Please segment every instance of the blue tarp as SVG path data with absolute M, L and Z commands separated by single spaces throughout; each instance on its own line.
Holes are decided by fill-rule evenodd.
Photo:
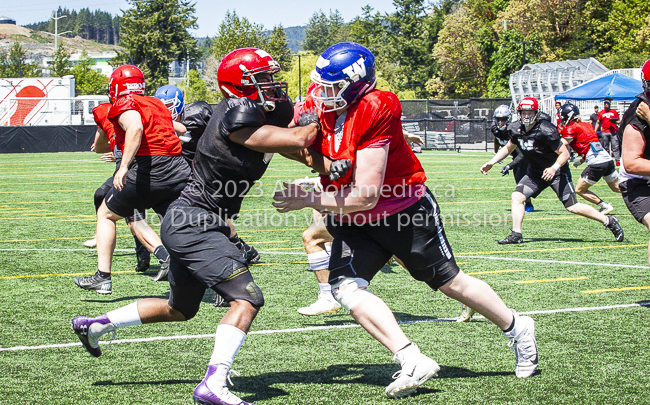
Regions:
M 643 90 L 641 81 L 619 73 L 614 73 L 580 85 L 563 93 L 556 95 L 554 99 L 569 100 L 603 100 L 606 98 L 619 101 L 633 101 L 636 95 L 642 92 Z

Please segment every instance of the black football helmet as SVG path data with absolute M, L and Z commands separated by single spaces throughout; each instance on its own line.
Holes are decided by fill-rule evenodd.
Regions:
M 560 114 L 561 123 L 565 126 L 568 126 L 571 122 L 576 120 L 580 116 L 580 112 L 578 107 L 571 103 L 567 103 L 561 106 L 559 114 Z

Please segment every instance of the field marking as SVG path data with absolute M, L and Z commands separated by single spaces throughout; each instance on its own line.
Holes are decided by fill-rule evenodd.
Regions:
M 94 272 L 84 272 L 82 273 L 74 273 L 52 274 L 26 275 L 12 276 L 0 276 L 0 279 L 17 279 L 30 278 L 53 277 L 68 276 L 72 276 L 91 275 L 96 273 Z M 113 271 L 110 273 L 114 274 L 135 273 L 135 270 L 130 270 L 126 271 Z
M 648 269 L 648 266 L 617 264 L 606 263 L 588 262 L 569 261 L 555 260 L 539 259 L 517 258 L 500 257 L 484 256 L 467 256 L 463 256 L 463 257 L 479 259 L 513 261 L 533 262 L 544 263 L 569 264 L 581 265 L 588 266 L 597 266 L 614 267 L 621 268 L 619 267 L 630 268 Z
M 71 192 L 75 192 L 94 191 L 97 189 L 95 188 L 91 189 L 79 189 L 57 190 L 52 190 L 32 191 L 28 190 L 16 191 L 1 191 L 0 194 L 14 194 L 21 193 L 25 194 L 32 193 L 50 193 Z
M 584 307 L 522 312 L 517 312 L 520 315 L 549 314 L 571 312 L 578 312 L 641 307 L 650 307 L 650 302 L 639 302 L 641 303 L 624 304 L 596 307 Z M 339 329 L 358 328 L 361 325 L 355 324 L 314 326 L 310 327 L 272 330 L 249 331 L 248 335 L 266 335 Z M 124 339 L 114 340 L 109 344 L 135 343 L 178 340 L 203 339 L 214 338 L 214 333 L 209 334 L 191 335 L 161 336 L 145 338 Z M 55 344 L 32 346 L 19 346 L 0 348 L 0 352 L 11 351 L 39 350 L 44 349 L 63 348 L 81 346 L 81 342 L 76 342 L 72 343 Z M 406 321 L 398 321 L 399 324 L 405 325 L 423 323 L 443 322 L 456 321 L 457 318 L 431 318 L 429 319 Z M 100 344 L 105 345 L 110 343 L 107 341 L 101 341 Z M 474 318 L 484 318 L 478 315 Z
M 76 176 L 101 176 L 106 178 L 110 177 L 110 173 L 89 172 L 91 173 L 79 173 L 63 174 L 65 173 L 57 174 L 48 174 L 26 175 L 0 175 L 0 178 L 26 178 L 49 177 L 53 177 Z
M 47 204 L 70 203 L 93 203 L 93 201 L 91 200 L 75 200 L 71 201 L 36 201 L 14 202 L 4 202 L 0 203 L 0 208 L 9 208 L 8 205 L 34 204 Z
M 0 243 L 26 242 L 47 241 L 66 240 L 92 239 L 92 236 L 82 236 L 80 237 L 74 237 L 52 238 L 33 239 L 13 240 L 0 240 Z M 131 233 L 126 235 L 118 235 L 115 237 L 119 238 L 130 237 L 134 237 Z
M 520 250 L 489 251 L 479 252 L 474 252 L 456 253 L 453 255 L 458 256 L 478 255 L 487 254 L 514 253 L 528 253 L 537 252 L 560 251 L 580 250 L 597 249 L 624 248 L 629 247 L 634 247 L 647 246 L 647 244 L 632 244 L 630 245 L 621 245 L 599 246 L 585 246 L 581 247 L 561 248 L 534 249 Z
M 466 273 L 464 274 L 471 275 L 494 274 L 501 273 L 520 272 L 524 272 L 527 270 L 521 269 L 507 269 L 503 270 L 488 271 L 472 272 Z
M 545 279 L 535 280 L 515 281 L 515 284 L 525 284 L 538 283 L 555 282 L 568 281 L 572 281 L 588 279 L 588 277 L 584 276 L 581 277 L 563 278 Z
M 588 293 L 586 294 L 592 293 L 613 292 L 626 291 L 633 290 L 637 290 L 650 289 L 650 286 L 639 286 L 637 287 L 631 287 L 615 288 L 592 290 L 581 291 L 581 293 Z

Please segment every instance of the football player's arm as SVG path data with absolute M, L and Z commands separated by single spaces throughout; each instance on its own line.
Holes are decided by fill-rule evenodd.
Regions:
M 546 181 L 552 180 L 555 176 L 555 175 L 568 160 L 570 156 L 570 154 L 565 144 L 562 142 L 559 148 L 555 151 L 558 156 L 555 163 L 552 166 L 545 169 L 542 175 L 542 179 Z
M 595 127 L 595 131 L 598 132 L 601 126 L 602 121 L 600 120 L 602 119 L 597 119 L 596 125 Z
M 650 123 L 650 107 L 644 102 L 640 102 L 636 110 L 636 115 L 641 119 L 647 122 L 648 123 Z
M 480 170 L 483 174 L 487 174 L 488 171 L 498 162 L 502 160 L 515 150 L 517 146 L 509 140 L 507 144 L 498 150 L 498 151 L 489 162 L 487 162 L 482 166 Z
M 499 144 L 497 137 L 495 135 L 494 140 L 494 153 L 497 153 L 500 147 Z
M 320 153 L 314 150 L 311 144 L 309 147 L 294 153 L 281 153 L 282 156 L 299 162 L 311 168 L 318 173 L 324 175 L 330 175 L 330 168 L 332 160 Z
M 97 129 L 92 147 L 91 146 L 91 151 L 95 151 L 97 153 L 102 154 L 106 153 L 111 152 L 110 143 L 107 137 L 105 132 L 98 126 Z
M 286 188 L 275 193 L 273 204 L 279 212 L 288 212 L 308 207 L 342 214 L 368 210 L 374 208 L 380 197 L 388 156 L 389 144 L 379 148 L 370 147 L 359 150 L 356 154 L 356 162 L 354 172 L 354 186 L 342 188 L 334 191 L 314 192 L 307 192 L 298 185 L 284 183 Z
M 140 113 L 134 110 L 128 110 L 120 114 L 118 121 L 119 125 L 125 132 L 125 137 L 123 155 L 120 167 L 114 175 L 114 186 L 117 190 L 121 190 L 126 180 L 126 175 L 128 171 L 128 168 L 135 156 L 140 146 L 143 130 L 142 119 Z
M 421 146 L 424 145 L 424 140 L 419 136 L 415 134 L 409 132 L 405 130 L 402 130 L 403 132 L 404 137 L 407 143 L 414 143 Z
M 256 151 L 266 153 L 295 153 L 307 148 L 311 145 L 317 133 L 318 126 L 314 123 L 304 127 L 284 128 L 269 125 L 265 125 L 258 127 L 245 127 L 237 130 L 229 135 L 229 139 L 234 142 Z
M 185 125 L 177 121 L 173 121 L 174 129 L 175 132 L 178 137 L 180 137 L 187 133 L 187 129 Z
M 632 174 L 642 176 L 650 176 L 650 160 L 642 158 L 646 143 L 644 136 L 637 128 L 632 125 L 627 125 L 623 134 L 622 151 L 622 161 L 626 172 Z
M 518 165 L 524 158 L 523 154 L 519 149 L 519 153 L 517 155 L 508 165 L 511 169 Z

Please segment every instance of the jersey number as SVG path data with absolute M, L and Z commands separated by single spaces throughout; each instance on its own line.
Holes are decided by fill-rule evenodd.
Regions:
M 531 151 L 529 150 L 534 150 L 534 140 L 529 140 L 524 142 L 520 142 L 520 147 L 524 150 Z

